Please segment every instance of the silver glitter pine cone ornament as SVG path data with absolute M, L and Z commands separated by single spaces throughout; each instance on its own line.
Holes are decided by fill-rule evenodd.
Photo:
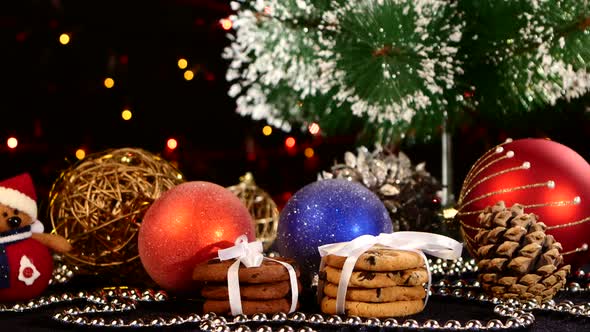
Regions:
M 425 162 L 414 165 L 406 154 L 400 151 L 396 153 L 385 149 L 380 145 L 376 145 L 374 150 L 370 151 L 364 146 L 358 147 L 356 155 L 348 150 L 344 155 L 344 163 L 337 163 L 328 171 L 322 171 L 318 176 L 318 180 L 337 178 L 343 178 L 361 183 L 375 193 L 385 205 L 392 219 L 394 231 L 423 231 L 440 233 L 443 225 L 440 221 L 440 201 L 438 193 L 442 188 L 438 180 L 431 175 L 426 169 Z

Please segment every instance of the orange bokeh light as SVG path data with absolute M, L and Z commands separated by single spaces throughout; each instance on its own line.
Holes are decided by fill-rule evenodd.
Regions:
M 233 23 L 230 19 L 226 18 L 222 18 L 224 19 L 220 19 L 220 23 L 222 28 L 225 30 L 230 30 L 232 28 L 233 24 Z
M 285 142 L 285 146 L 290 149 L 291 148 L 293 148 L 295 146 L 296 142 L 295 138 L 291 137 L 286 138 Z
M 178 144 L 177 140 L 173 138 L 171 138 L 167 140 L 167 144 L 166 144 L 168 149 L 173 150 L 177 148 Z

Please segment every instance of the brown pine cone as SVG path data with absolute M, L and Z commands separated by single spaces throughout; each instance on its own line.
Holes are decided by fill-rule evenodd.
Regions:
M 473 239 L 479 245 L 476 254 L 479 269 L 478 278 L 485 292 L 500 299 L 516 298 L 524 300 L 535 299 L 540 303 L 551 300 L 557 292 L 564 286 L 567 276 L 570 272 L 570 265 L 563 266 L 562 247 L 560 243 L 555 241 L 553 236 L 545 233 L 546 225 L 538 220 L 538 216 L 532 213 L 526 214 L 522 205 L 516 204 L 509 209 L 506 208 L 504 202 L 500 201 L 496 205 L 486 208 L 477 218 L 482 228 Z

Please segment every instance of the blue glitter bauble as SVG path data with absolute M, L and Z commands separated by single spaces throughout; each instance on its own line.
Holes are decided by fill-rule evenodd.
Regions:
M 393 231 L 392 223 L 387 210 L 380 199 L 371 191 L 360 183 L 341 179 L 328 179 L 318 181 L 307 185 L 295 193 L 289 200 L 281 211 L 276 242 L 277 248 L 281 256 L 295 259 L 299 264 L 301 269 L 308 277 L 316 273 L 319 267 L 320 259 L 318 247 L 325 244 L 348 241 L 365 234 L 376 235 L 380 233 L 389 233 Z

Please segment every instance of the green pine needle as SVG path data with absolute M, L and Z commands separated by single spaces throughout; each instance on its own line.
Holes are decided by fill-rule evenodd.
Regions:
M 354 2 L 343 0 L 258 0 L 231 3 L 237 10 L 234 20 L 235 34 L 224 55 L 231 63 L 226 76 L 232 84 L 229 95 L 236 97 L 238 113 L 257 119 L 263 119 L 282 129 L 305 128 L 311 122 L 319 123 L 325 135 L 342 134 L 360 127 L 374 140 L 389 141 L 407 137 L 426 139 L 439 134 L 442 122 L 447 120 L 451 129 L 462 121 L 466 113 L 475 112 L 485 117 L 502 119 L 506 116 L 538 111 L 585 95 L 590 88 L 590 0 L 508 0 L 486 1 L 460 0 L 359 0 Z

